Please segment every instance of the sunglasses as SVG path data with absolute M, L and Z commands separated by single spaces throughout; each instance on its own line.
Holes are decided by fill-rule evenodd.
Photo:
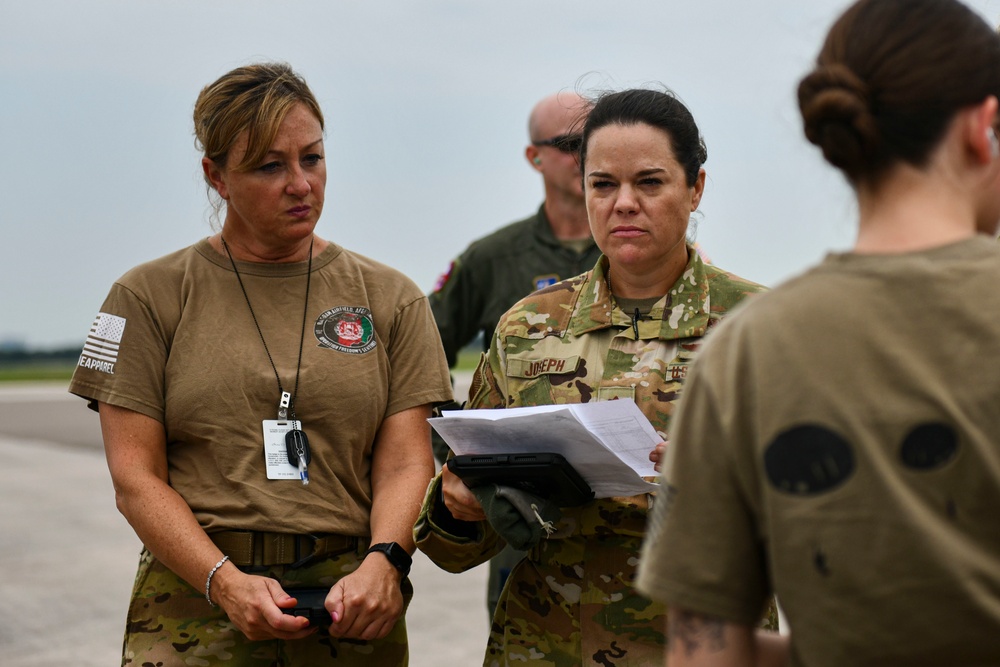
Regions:
M 570 154 L 579 152 L 582 144 L 582 134 L 563 134 L 544 140 L 532 141 L 532 144 L 537 147 L 546 146 L 550 146 L 555 148 L 561 152 Z

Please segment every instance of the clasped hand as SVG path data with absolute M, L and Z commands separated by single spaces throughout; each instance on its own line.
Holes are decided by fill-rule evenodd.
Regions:
M 404 605 L 400 583 L 400 574 L 384 559 L 366 558 L 356 571 L 340 579 L 330 590 L 324 603 L 333 621 L 328 629 L 330 636 L 368 641 L 385 637 L 392 629 L 402 613 Z M 305 618 L 286 614 L 281 610 L 294 608 L 296 601 L 273 578 L 245 574 L 229 564 L 213 579 L 213 589 L 218 584 L 218 602 L 226 612 L 230 620 L 251 640 L 283 639 L 292 640 L 306 637 L 318 630 Z

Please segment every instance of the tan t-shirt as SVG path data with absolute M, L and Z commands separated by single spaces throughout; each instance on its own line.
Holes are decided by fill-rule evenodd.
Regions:
M 370 474 L 373 442 L 384 417 L 412 407 L 451 399 L 448 369 L 426 298 L 412 282 L 397 271 L 332 244 L 313 260 L 296 413 L 311 443 L 310 484 L 266 478 L 262 421 L 277 419 L 279 386 L 229 260 L 204 241 L 134 269 L 114 284 L 94 324 L 69 389 L 84 398 L 132 409 L 164 423 L 170 484 L 185 499 L 206 531 L 241 529 L 303 533 L 320 532 L 368 536 L 372 494 Z M 305 295 L 307 263 L 267 264 L 237 262 L 255 314 L 285 390 L 294 391 Z
M 715 330 L 689 374 L 685 395 L 672 425 L 665 481 L 670 486 L 654 512 L 638 585 L 649 596 L 673 605 L 751 625 L 769 589 L 775 591 L 791 626 L 792 665 L 813 667 L 935 665 L 951 667 L 1000 664 L 1000 270 L 1000 250 L 992 240 L 980 237 L 937 249 L 896 256 L 833 255 L 815 269 L 761 297 Z

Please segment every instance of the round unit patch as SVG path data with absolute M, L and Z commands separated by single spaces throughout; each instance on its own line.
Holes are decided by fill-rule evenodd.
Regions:
M 365 354 L 376 347 L 371 310 L 363 307 L 339 306 L 323 312 L 315 321 L 314 332 L 320 346 L 352 354 Z

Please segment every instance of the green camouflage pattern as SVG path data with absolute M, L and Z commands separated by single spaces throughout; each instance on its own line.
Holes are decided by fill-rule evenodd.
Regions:
M 705 263 L 691 247 L 687 268 L 669 292 L 637 323 L 614 302 L 606 283 L 607 260 L 603 257 L 592 271 L 535 293 L 516 304 L 500 322 L 488 353 L 482 358 L 473 381 L 468 409 L 500 408 L 624 399 L 634 400 L 664 440 L 687 373 L 704 335 L 746 297 L 765 288 Z M 665 643 L 665 608 L 635 592 L 633 585 L 652 495 L 599 499 L 575 508 L 564 508 L 555 532 L 512 571 L 493 622 L 484 665 L 519 664 L 559 667 L 581 664 L 611 666 L 663 664 Z M 483 562 L 503 547 L 503 542 L 486 522 L 471 524 L 468 536 L 450 532 L 433 519 L 444 511 L 437 478 L 430 486 L 414 531 L 418 547 L 443 569 L 458 573 Z M 776 628 L 776 616 L 771 608 L 766 625 Z
M 209 607 L 203 591 L 194 589 L 144 549 L 141 555 L 129 609 L 123 648 L 122 666 L 135 667 L 208 667 L 238 665 L 242 667 L 306 667 L 314 665 L 361 666 L 377 665 L 404 666 L 409 663 L 405 622 L 402 617 L 387 637 L 377 641 L 367 641 L 332 638 L 322 630 L 304 639 L 289 641 L 279 640 L 249 641 L 219 607 Z M 361 551 L 332 556 L 298 568 L 275 566 L 253 573 L 276 578 L 284 588 L 332 586 L 338 580 L 358 567 L 365 552 Z M 403 580 L 404 601 L 407 607 L 412 597 L 412 587 L 408 579 Z
M 460 350 L 482 333 L 484 350 L 488 349 L 492 335 L 501 316 L 520 299 L 542 286 L 577 275 L 592 267 L 600 256 L 600 251 L 591 239 L 583 249 L 570 248 L 555 236 L 543 203 L 533 215 L 505 226 L 473 242 L 452 264 L 428 297 L 449 365 L 454 367 Z M 523 557 L 523 552 L 507 547 L 490 561 L 486 605 L 491 616 L 497 606 L 503 583 L 515 564 Z M 435 430 L 432 434 L 432 447 L 437 461 L 445 461 L 450 451 L 447 446 Z M 455 397 L 458 402 L 464 402 L 467 396 Z

